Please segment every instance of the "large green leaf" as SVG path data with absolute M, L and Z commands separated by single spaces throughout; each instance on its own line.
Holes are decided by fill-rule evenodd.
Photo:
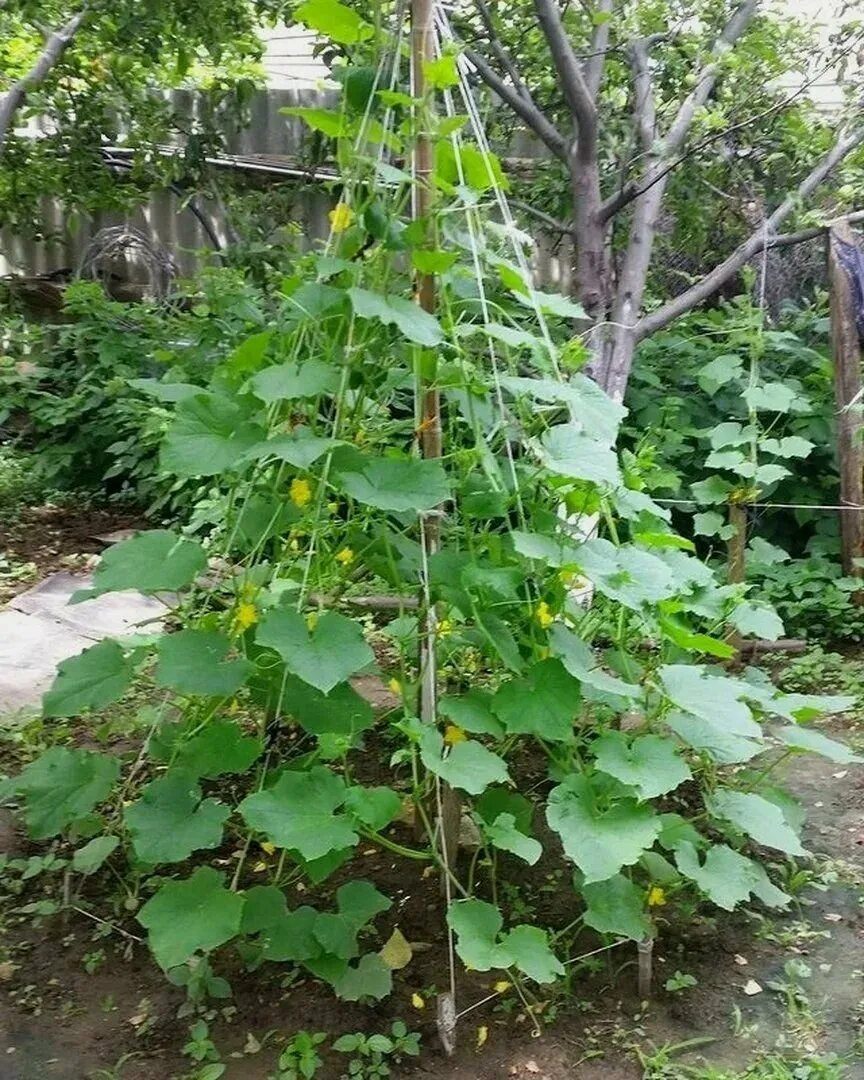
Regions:
M 644 851 L 652 846 L 660 831 L 661 824 L 651 808 L 630 798 L 620 798 L 604 809 L 598 805 L 598 794 L 588 778 L 580 775 L 571 775 L 550 793 L 547 808 L 547 819 L 550 826 L 561 838 L 566 856 L 573 860 L 585 876 L 586 883 L 606 880 L 625 866 L 634 864 Z
M 561 623 L 555 623 L 550 630 L 550 646 L 553 653 L 558 656 L 566 669 L 575 679 L 597 691 L 631 700 L 642 697 L 642 690 L 638 685 L 627 683 L 603 670 L 600 666 L 591 648 Z
M 208 952 L 234 937 L 239 931 L 245 898 L 224 888 L 224 876 L 210 867 L 200 867 L 186 881 L 172 881 L 165 884 L 139 911 L 138 920 L 149 932 L 150 949 L 162 969 L 167 970 L 185 963 L 197 952 Z
M 134 673 L 134 663 L 124 652 L 119 644 L 110 640 L 104 640 L 59 663 L 53 684 L 43 697 L 43 714 L 47 717 L 74 716 L 88 709 L 98 709 L 117 701 L 131 685 Z
M 243 685 L 252 669 L 252 664 L 244 658 L 225 659 L 231 648 L 231 642 L 223 633 L 213 630 L 185 629 L 162 637 L 157 647 L 159 661 L 155 674 L 155 681 L 158 686 L 170 688 L 187 695 L 230 697 Z
M 679 586 L 667 562 L 657 554 L 643 550 L 632 544 L 617 546 L 602 538 L 596 538 L 583 543 L 578 551 L 577 559 L 579 567 L 602 594 L 634 610 L 641 610 L 645 604 L 653 604 L 676 595 Z
M 651 799 L 672 791 L 685 781 L 691 778 L 691 772 L 685 761 L 678 755 L 671 740 L 655 734 L 642 735 L 629 739 L 619 731 L 607 731 L 592 744 L 596 768 L 625 784 L 637 789 L 642 799 Z
M 729 822 L 759 843 L 782 851 L 791 855 L 806 855 L 805 851 L 795 830 L 790 826 L 779 807 L 758 794 L 717 788 L 707 804 L 712 814 Z
M 283 107 L 278 111 L 283 115 L 297 117 L 304 121 L 313 131 L 319 131 L 330 138 L 339 138 L 349 134 L 351 125 L 347 116 L 340 111 L 328 109 L 308 107 Z
M 623 874 L 615 874 L 607 880 L 584 885 L 582 891 L 587 907 L 584 917 L 585 924 L 601 933 L 622 936 L 639 941 L 647 937 L 651 931 L 651 924 L 645 913 L 645 905 L 642 891 Z
M 345 802 L 346 811 L 373 830 L 379 831 L 391 823 L 402 811 L 402 798 L 393 789 L 383 786 L 371 787 L 353 786 L 348 789 Z
M 743 635 L 752 636 L 772 641 L 777 640 L 783 636 L 784 626 L 782 621 L 774 609 L 768 604 L 755 601 L 744 600 L 734 608 L 729 618 L 730 623 Z
M 439 714 L 463 730 L 475 734 L 488 734 L 497 738 L 503 735 L 503 727 L 493 715 L 491 709 L 492 696 L 487 693 L 477 690 L 473 690 L 463 695 L 442 697 L 439 703 Z
M 325 767 L 317 766 L 304 773 L 285 771 L 273 786 L 251 795 L 241 802 L 239 810 L 249 826 L 262 833 L 274 844 L 298 851 L 304 859 L 313 860 L 332 852 L 352 847 L 359 841 L 350 817 L 337 811 L 346 801 L 346 788 L 343 780 Z
M 42 840 L 60 833 L 64 828 L 88 814 L 99 803 L 106 799 L 119 775 L 119 762 L 108 754 L 54 746 L 30 764 L 17 776 L 9 782 L 10 788 L 24 797 L 25 804 L 24 817 L 31 837 L 36 840 Z
M 678 708 L 699 718 L 723 732 L 749 739 L 762 740 L 762 730 L 753 718 L 751 710 L 743 699 L 748 696 L 755 697 L 757 692 L 745 683 L 725 675 L 715 674 L 698 665 L 668 665 L 660 668 L 658 672 L 666 694 Z
M 391 512 L 423 511 L 431 509 L 448 500 L 450 495 L 446 473 L 439 460 L 426 460 L 410 457 L 370 457 L 351 450 L 339 450 L 334 455 L 334 480 L 348 495 L 365 505 Z
M 250 387 L 255 396 L 269 405 L 285 400 L 311 398 L 326 394 L 335 394 L 339 384 L 339 374 L 338 370 L 318 359 L 313 358 L 300 362 L 290 362 L 266 368 L 256 374 L 250 381 Z
M 158 529 L 143 532 L 108 548 L 102 556 L 94 572 L 92 588 L 76 594 L 74 599 L 86 599 L 108 592 L 134 589 L 146 594 L 177 591 L 193 583 L 207 568 L 207 554 L 198 542 L 184 538 L 172 530 Z
M 349 964 L 346 970 L 333 984 L 337 997 L 345 1001 L 358 1001 L 365 998 L 377 1000 L 387 996 L 392 991 L 392 973 L 377 953 L 369 953 L 360 958 L 356 965 Z
M 313 434 L 308 429 L 300 427 L 289 433 L 278 434 L 252 447 L 246 455 L 249 460 L 260 460 L 273 457 L 302 470 L 307 470 L 326 453 L 340 444 L 338 440 Z
M 584 433 L 594 440 L 607 446 L 613 446 L 617 438 L 619 424 L 626 414 L 624 407 L 611 400 L 598 385 L 581 373 L 574 373 L 567 382 L 550 379 L 538 379 L 503 375 L 500 380 L 503 388 L 517 395 L 525 395 L 539 401 L 565 404 L 570 406 Z
M 364 319 L 376 319 L 387 325 L 394 325 L 406 339 L 420 345 L 431 347 L 438 345 L 443 341 L 444 335 L 438 320 L 432 315 L 424 310 L 415 302 L 399 296 L 388 296 L 356 287 L 347 290 L 356 315 Z
M 688 745 L 707 754 L 718 764 L 727 765 L 742 763 L 748 761 L 765 749 L 764 740 L 746 738 L 730 732 L 706 719 L 677 711 L 667 713 L 664 719 L 669 728 L 673 731 Z
M 590 481 L 602 486 L 616 487 L 621 481 L 616 454 L 613 450 L 571 424 L 563 424 L 552 427 L 546 431 L 536 446 L 541 461 L 553 473 L 573 479 Z
M 281 704 L 278 711 L 294 719 L 307 732 L 316 736 L 333 735 L 351 738 L 372 726 L 375 720 L 375 714 L 370 704 L 347 683 L 341 683 L 325 694 L 292 675 L 280 676 Z
M 137 802 L 126 808 L 125 818 L 137 857 L 146 863 L 155 864 L 183 861 L 196 850 L 215 848 L 221 843 L 224 824 L 230 813 L 230 808 L 213 799 L 202 799 L 202 793 L 193 775 L 182 770 L 173 770 L 145 786 Z
M 244 773 L 263 752 L 263 743 L 260 737 L 245 735 L 237 723 L 229 719 L 217 719 L 212 721 L 197 734 L 179 747 L 175 764 L 196 777 L 215 778 L 225 774 Z
M 769 906 L 785 907 L 790 898 L 770 882 L 763 868 L 725 845 L 714 845 L 708 850 L 704 863 L 700 864 L 696 848 L 688 842 L 680 843 L 675 853 L 676 865 L 681 873 L 695 882 L 702 891 L 719 907 L 730 910 L 753 894 Z
M 354 45 L 372 36 L 374 29 L 354 9 L 336 0 L 305 0 L 292 12 L 295 20 L 319 32 L 333 41 L 343 45 Z
M 497 907 L 481 900 L 469 899 L 450 904 L 447 914 L 447 922 L 457 937 L 456 950 L 467 967 L 477 971 L 514 967 L 537 982 L 547 983 L 564 974 L 564 969 L 550 948 L 547 934 L 541 928 L 525 925 L 517 926 L 501 937 L 503 919 Z
M 162 443 L 160 460 L 163 470 L 180 477 L 199 477 L 221 474 L 236 465 L 251 448 L 265 438 L 266 433 L 258 424 L 251 421 L 246 410 L 233 399 L 209 393 L 179 401 L 173 420 Z
M 258 644 L 272 648 L 281 656 L 287 669 L 305 682 L 326 694 L 339 684 L 374 661 L 374 654 L 364 638 L 361 626 L 357 622 L 331 611 L 323 613 L 310 629 L 302 615 L 294 611 L 282 609 L 270 612 L 259 625 L 256 637 Z
M 494 697 L 492 707 L 509 734 L 531 734 L 548 741 L 568 741 L 573 739 L 573 724 L 580 707 L 581 695 L 579 682 L 570 675 L 558 660 L 548 659 L 533 666 L 523 678 L 511 680 L 503 684 Z
M 421 734 L 420 751 L 421 759 L 425 767 L 451 785 L 474 795 L 481 794 L 490 784 L 510 782 L 506 761 L 475 740 L 468 740 L 456 743 L 445 755 L 443 738 L 436 728 L 430 726 Z
M 864 758 L 860 755 L 855 753 L 846 745 L 830 738 L 819 731 L 809 728 L 794 725 L 779 729 L 775 733 L 786 745 L 800 750 L 816 753 L 834 762 L 841 764 L 860 763 Z

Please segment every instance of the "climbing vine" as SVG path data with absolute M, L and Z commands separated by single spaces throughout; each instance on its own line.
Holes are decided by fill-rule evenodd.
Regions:
M 507 968 L 515 979 L 548 983 L 561 976 L 578 926 L 639 941 L 653 937 L 656 912 L 679 894 L 701 895 L 725 910 L 750 901 L 782 907 L 787 901 L 751 848 L 802 855 L 794 807 L 771 786 L 772 769 L 782 755 L 811 750 L 845 762 L 851 753 L 810 725 L 822 711 L 846 708 L 853 700 L 782 694 L 758 671 L 736 675 L 705 660 L 732 660 L 726 632 L 746 599 L 715 579 L 633 475 L 622 473 L 614 447 L 623 410 L 574 368 L 573 302 L 533 288 L 520 233 L 495 221 L 503 177 L 484 145 L 464 134 L 466 117 L 432 109 L 460 86 L 456 57 L 446 54 L 429 67 L 430 96 L 419 102 L 397 89 L 386 68 L 345 70 L 339 110 L 294 110 L 337 142 L 344 179 L 327 246 L 309 253 L 284 283 L 277 316 L 215 367 L 208 387 L 156 379 L 138 384 L 173 414 L 161 447 L 161 469 L 179 482 L 212 478 L 219 493 L 205 531 L 147 530 L 107 550 L 81 599 L 130 588 L 166 599 L 166 626 L 99 643 L 63 663 L 43 702 L 46 717 L 68 717 L 114 705 L 147 669 L 162 701 L 140 754 L 130 761 L 84 748 L 53 747 L 4 784 L 37 841 L 63 835 L 76 843 L 73 868 L 93 874 L 106 865 L 135 883 L 132 906 L 158 964 L 168 973 L 235 941 L 246 961 L 299 964 L 346 1000 L 384 997 L 402 960 L 365 945 L 367 931 L 393 901 L 352 871 L 358 847 L 376 846 L 445 874 L 452 896 L 446 916 L 460 959 L 476 972 Z M 502 863 L 564 856 L 582 914 L 565 929 L 505 921 L 495 885 Z M 302 17 L 337 41 L 380 38 L 380 52 L 398 67 L 401 43 L 337 3 L 308 0 Z M 422 124 L 435 142 L 434 207 L 429 221 L 406 221 L 413 179 L 398 164 Z M 454 789 L 477 834 L 477 858 L 443 857 L 435 795 L 439 782 Z M 420 379 L 441 391 L 445 452 L 440 460 L 421 459 L 414 390 Z M 421 628 L 432 623 L 441 667 L 439 722 L 420 720 L 417 704 Z M 334 901 L 291 906 L 287 885 L 301 881 L 307 891 L 339 873 Z M 438 315 L 420 310 L 412 296 L 414 271 L 439 275 Z M 355 679 L 371 672 L 389 686 L 393 701 L 382 715 L 357 691 Z M 421 519 L 436 514 L 441 548 L 430 554 L 421 543 Z M 230 873 L 207 857 L 230 839 L 240 854 Z M 277 857 L 265 885 L 251 871 L 258 846 Z M 393 772 L 390 784 L 369 783 L 371 756 Z M 543 763 L 539 783 L 520 783 L 526 761 Z M 579 523 L 599 514 L 603 533 L 587 539 Z M 406 804 L 413 808 L 414 832 L 402 822 Z

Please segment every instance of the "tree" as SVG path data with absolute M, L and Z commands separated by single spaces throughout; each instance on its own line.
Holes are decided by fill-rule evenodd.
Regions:
M 737 0 L 733 3 L 676 2 L 648 4 L 622 0 L 584 0 L 581 5 L 549 0 L 490 8 L 484 0 L 470 0 L 474 10 L 458 24 L 469 60 L 479 77 L 545 146 L 567 175 L 573 218 L 554 226 L 574 240 L 574 291 L 590 318 L 590 372 L 617 401 L 624 396 L 637 344 L 711 296 L 767 245 L 789 242 L 780 229 L 864 142 L 864 124 L 851 109 L 824 138 L 825 123 L 814 124 L 815 138 L 799 129 L 806 151 L 789 164 L 780 198 L 769 190 L 737 246 L 681 292 L 646 312 L 646 292 L 662 214 L 675 173 L 700 154 L 717 154 L 730 140 L 765 135 L 765 123 L 776 129 L 801 104 L 802 94 L 770 84 L 785 56 L 788 72 L 796 63 L 777 47 L 784 34 L 801 33 L 792 23 L 783 28 L 764 14 L 762 0 Z M 747 55 L 762 57 L 761 88 L 753 86 L 751 100 L 736 103 L 741 118 L 733 121 L 717 100 L 730 93 Z M 843 37 L 841 56 L 849 56 L 864 40 L 861 28 Z M 621 71 L 626 71 L 629 89 L 623 138 Z M 822 77 L 838 57 L 819 59 Z M 538 54 L 552 71 L 544 76 Z M 542 92 L 531 84 L 539 72 Z
M 0 224 L 32 224 L 38 221 L 41 198 L 52 195 L 87 212 L 129 204 L 156 186 L 197 176 L 207 154 L 221 146 L 233 120 L 239 119 L 254 87 L 255 64 L 262 51 L 257 31 L 262 21 L 278 19 L 285 5 L 277 0 L 75 0 L 0 0 Z M 120 142 L 138 153 L 121 174 L 106 167 L 106 146 Z M 194 110 L 168 91 L 191 88 L 197 91 Z M 172 159 L 152 152 L 154 147 L 171 141 L 181 152 Z M 15 133 L 34 121 L 39 135 Z

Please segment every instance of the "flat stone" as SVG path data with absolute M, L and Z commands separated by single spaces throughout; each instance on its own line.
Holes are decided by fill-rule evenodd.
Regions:
M 38 708 L 41 696 L 53 683 L 57 664 L 68 657 L 76 655 L 92 644 L 92 640 L 68 626 L 44 616 L 28 614 L 8 608 L 0 612 L 0 714 Z
M 59 572 L 48 577 L 34 587 L 19 594 L 11 601 L 9 607 L 23 613 L 45 616 L 69 627 L 92 641 L 97 641 L 107 637 L 122 637 L 132 634 L 160 631 L 167 606 L 160 600 L 134 591 L 113 592 L 73 605 L 68 603 L 75 592 L 93 586 L 92 575 L 77 575 L 67 572 Z

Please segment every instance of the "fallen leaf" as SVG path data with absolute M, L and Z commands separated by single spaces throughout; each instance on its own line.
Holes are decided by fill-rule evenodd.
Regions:
M 412 994 L 411 1000 L 412 1006 L 416 1009 L 420 1010 L 425 1008 L 425 1002 L 421 995 L 416 992 Z
M 836 913 L 826 913 L 823 918 L 827 921 L 835 923 L 842 921 L 843 915 Z
M 486 1025 L 482 1025 L 477 1028 L 476 1043 L 476 1049 L 477 1051 L 481 1050 L 488 1040 L 488 1028 Z
M 411 946 L 397 926 L 393 931 L 390 937 L 380 950 L 379 955 L 384 964 L 391 970 L 401 970 L 409 964 L 413 955 Z
M 496 993 L 503 994 L 513 985 L 507 980 L 501 980 L 494 983 L 493 989 Z
M 262 1048 L 260 1041 L 249 1031 L 246 1036 L 246 1041 L 243 1050 L 244 1054 L 253 1055 L 258 1053 Z
M 525 1063 L 524 1068 L 527 1072 L 534 1074 L 538 1074 L 541 1070 L 538 1064 L 534 1060 L 530 1060 Z
M 753 979 L 750 979 L 743 985 L 743 992 L 749 996 L 754 996 L 764 991 L 761 985 Z
M 835 779 L 841 779 L 845 778 L 848 774 L 848 770 L 842 770 L 832 774 Z
M 4 981 L 8 981 L 12 979 L 16 970 L 20 966 L 11 961 L 6 961 L 0 964 L 0 980 Z
M 746 957 L 740 954 L 735 954 L 734 961 L 737 965 L 742 966 L 747 966 L 749 962 Z

